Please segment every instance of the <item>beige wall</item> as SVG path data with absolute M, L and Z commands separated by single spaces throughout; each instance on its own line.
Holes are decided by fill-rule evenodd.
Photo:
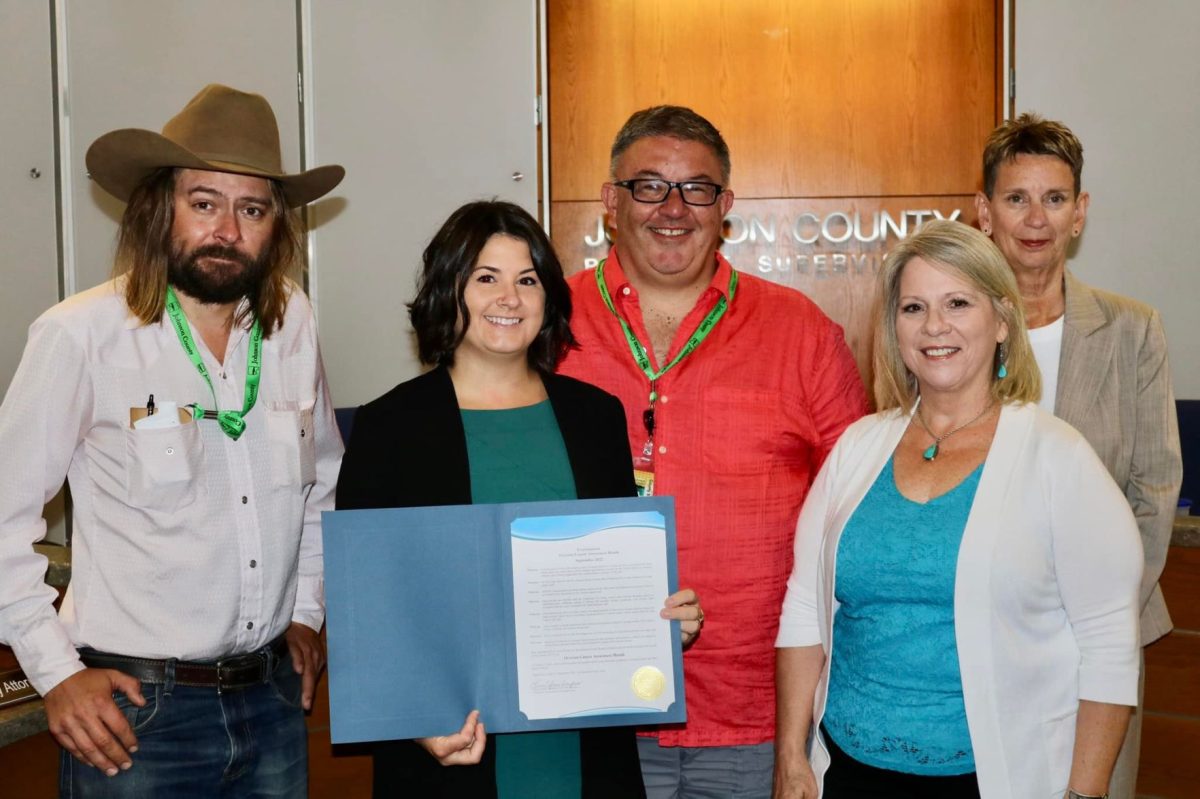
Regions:
M 46 3 L 10 2 L 0 2 L 0 52 L 4 65 L 4 79 L 0 81 L 0 165 L 0 307 L 0 398 L 5 392 L 19 361 L 25 342 L 25 330 L 39 313 L 59 298 L 59 273 L 56 214 L 56 175 L 52 70 L 53 66 L 50 11 Z
M 445 0 L 435 3 L 404 3 L 391 0 L 310 0 L 312 129 L 313 163 L 341 162 L 348 172 L 334 199 L 315 208 L 315 265 L 312 285 L 329 385 L 336 406 L 361 405 L 420 372 L 405 305 L 414 297 L 421 252 L 452 210 L 471 200 L 502 198 L 537 214 L 536 25 L 532 0 Z
M 1200 335 L 1200 261 L 1195 244 L 1197 189 L 1200 185 L 1200 3 L 1190 0 L 1153 0 L 1134 4 L 1123 0 L 1017 0 L 1015 11 L 1016 111 L 1032 110 L 1070 125 L 1085 147 L 1084 189 L 1092 194 L 1088 223 L 1068 266 L 1084 281 L 1147 302 L 1159 309 L 1164 319 L 1177 398 L 1200 399 L 1200 375 L 1195 347 Z

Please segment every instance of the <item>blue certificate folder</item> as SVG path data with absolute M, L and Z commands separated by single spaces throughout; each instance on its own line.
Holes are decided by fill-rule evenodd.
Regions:
M 686 721 L 679 623 L 671 621 L 671 661 L 675 698 L 665 711 L 628 706 L 561 718 L 530 719 L 519 709 L 517 652 L 512 559 L 513 536 L 566 539 L 601 531 L 617 521 L 665 529 L 668 592 L 678 591 L 673 498 L 656 497 L 324 512 L 323 526 L 332 743 L 345 743 L 445 735 L 460 729 L 468 712 L 477 707 L 489 733 L 668 723 Z

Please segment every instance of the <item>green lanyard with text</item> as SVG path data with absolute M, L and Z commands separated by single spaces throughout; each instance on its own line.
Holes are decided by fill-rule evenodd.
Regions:
M 245 430 L 244 416 L 255 406 L 258 393 L 261 372 L 262 330 L 259 320 L 255 319 L 251 327 L 245 388 L 244 408 L 240 411 L 230 410 L 207 410 L 195 403 L 190 405 L 194 419 L 216 419 L 225 435 L 236 441 Z M 209 387 L 216 405 L 217 399 L 208 371 L 199 354 L 188 328 L 187 322 L 172 287 L 168 286 L 165 306 L 179 340 L 185 352 Z
M 628 324 L 617 312 L 603 277 L 604 260 L 595 269 L 595 278 L 602 298 L 607 308 L 617 319 L 621 326 L 636 364 L 650 380 L 651 388 L 649 399 L 652 409 L 657 396 L 656 381 L 694 351 L 707 337 L 726 311 L 734 296 L 738 281 L 738 272 L 732 269 L 727 292 L 728 296 L 721 296 L 715 305 L 701 321 L 676 356 L 656 372 L 652 367 L 648 353 Z

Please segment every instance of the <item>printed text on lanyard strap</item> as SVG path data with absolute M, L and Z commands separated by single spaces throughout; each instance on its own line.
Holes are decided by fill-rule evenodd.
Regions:
M 255 405 L 259 389 L 263 335 L 260 321 L 255 318 L 250 331 L 250 336 L 243 410 L 207 410 L 197 404 L 190 405 L 194 419 L 216 419 L 225 435 L 236 441 L 245 430 L 245 417 Z M 168 286 L 165 307 L 183 349 L 208 386 L 214 400 L 214 408 L 218 403 L 210 377 L 189 331 L 188 324 L 172 287 Z
M 649 355 L 646 349 L 637 338 L 627 322 L 618 314 L 603 277 L 605 262 L 601 261 L 595 270 L 595 278 L 602 298 L 607 308 L 617 319 L 620 324 L 635 362 L 651 382 L 650 403 L 652 409 L 657 396 L 655 389 L 655 382 L 699 347 L 725 313 L 735 294 L 738 281 L 738 272 L 732 269 L 726 296 L 721 296 L 715 305 L 701 321 L 680 350 L 670 361 L 656 371 L 652 367 Z

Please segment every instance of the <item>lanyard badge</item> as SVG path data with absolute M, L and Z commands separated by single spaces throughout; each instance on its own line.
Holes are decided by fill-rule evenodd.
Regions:
M 245 430 L 244 418 L 256 403 L 260 381 L 263 334 L 260 321 L 256 318 L 251 326 L 243 408 L 239 411 L 234 410 L 216 411 L 217 399 L 208 371 L 199 354 L 186 320 L 172 287 L 168 286 L 166 296 L 165 308 L 183 349 L 209 388 L 214 400 L 214 410 L 207 410 L 195 402 L 189 406 L 195 419 L 215 419 L 228 437 L 236 441 Z
M 658 398 L 657 381 L 699 347 L 724 315 L 733 300 L 738 282 L 738 272 L 732 269 L 726 296 L 722 295 L 714 306 L 704 317 L 674 358 L 657 371 L 653 369 L 648 351 L 637 338 L 628 323 L 618 314 L 603 277 L 605 261 L 601 261 L 594 271 L 597 285 L 604 304 L 620 324 L 635 363 L 646 376 L 649 382 L 648 407 L 643 411 L 642 418 L 647 438 L 640 453 L 635 453 L 635 480 L 638 484 L 639 494 L 645 496 L 653 495 L 653 463 L 656 402 Z

